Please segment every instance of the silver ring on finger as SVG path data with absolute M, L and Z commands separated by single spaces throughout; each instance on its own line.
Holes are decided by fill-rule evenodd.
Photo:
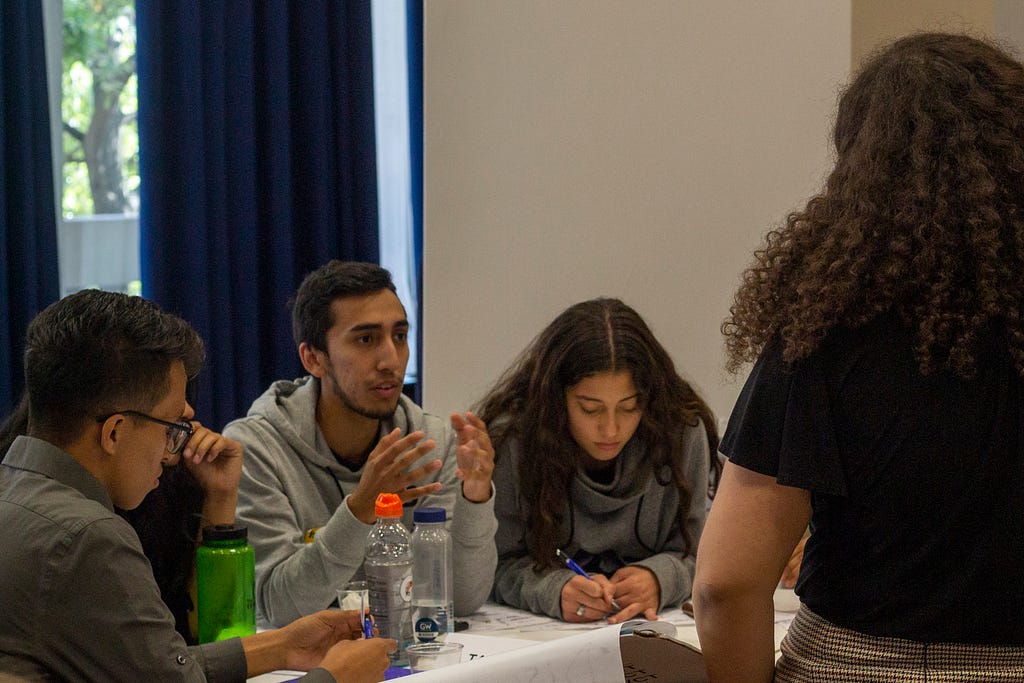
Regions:
M 581 602 L 577 608 L 575 612 L 577 616 L 582 617 L 583 617 L 585 613 L 586 607 Z

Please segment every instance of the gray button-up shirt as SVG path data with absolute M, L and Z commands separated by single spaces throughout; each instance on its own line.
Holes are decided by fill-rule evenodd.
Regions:
M 246 659 L 239 639 L 189 648 L 175 629 L 173 617 L 162 601 L 149 564 L 131 525 L 114 513 L 112 502 L 103 486 L 71 456 L 43 440 L 19 436 L 0 465 L 0 670 L 32 678 L 48 676 L 68 681 L 245 681 Z

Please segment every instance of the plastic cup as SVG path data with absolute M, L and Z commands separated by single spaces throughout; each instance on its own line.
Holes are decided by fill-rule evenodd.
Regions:
M 364 580 L 356 580 L 348 582 L 343 588 L 337 590 L 338 601 L 339 607 L 343 610 L 355 610 L 361 615 L 365 615 L 366 611 L 369 606 L 369 591 L 367 582 Z
M 429 643 L 419 643 L 408 646 L 406 652 L 410 663 L 410 667 L 413 672 L 428 671 L 459 663 L 462 655 L 463 644 L 454 642 L 433 642 Z

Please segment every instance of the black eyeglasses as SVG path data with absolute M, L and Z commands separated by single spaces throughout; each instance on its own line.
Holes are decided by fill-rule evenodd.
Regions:
M 159 419 L 134 410 L 124 410 L 111 413 L 105 416 L 97 417 L 96 421 L 101 424 L 111 417 L 118 414 L 130 415 L 163 425 L 167 428 L 167 436 L 166 449 L 169 454 L 178 454 L 192 436 L 193 428 L 190 422 L 183 420 L 179 422 L 171 422 Z

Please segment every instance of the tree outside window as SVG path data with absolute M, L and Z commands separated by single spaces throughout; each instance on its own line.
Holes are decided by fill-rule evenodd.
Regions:
M 98 287 L 138 293 L 138 221 L 139 195 L 136 64 L 135 0 L 63 0 L 63 34 L 61 123 L 63 147 L 60 240 L 62 291 L 66 293 L 85 287 Z

